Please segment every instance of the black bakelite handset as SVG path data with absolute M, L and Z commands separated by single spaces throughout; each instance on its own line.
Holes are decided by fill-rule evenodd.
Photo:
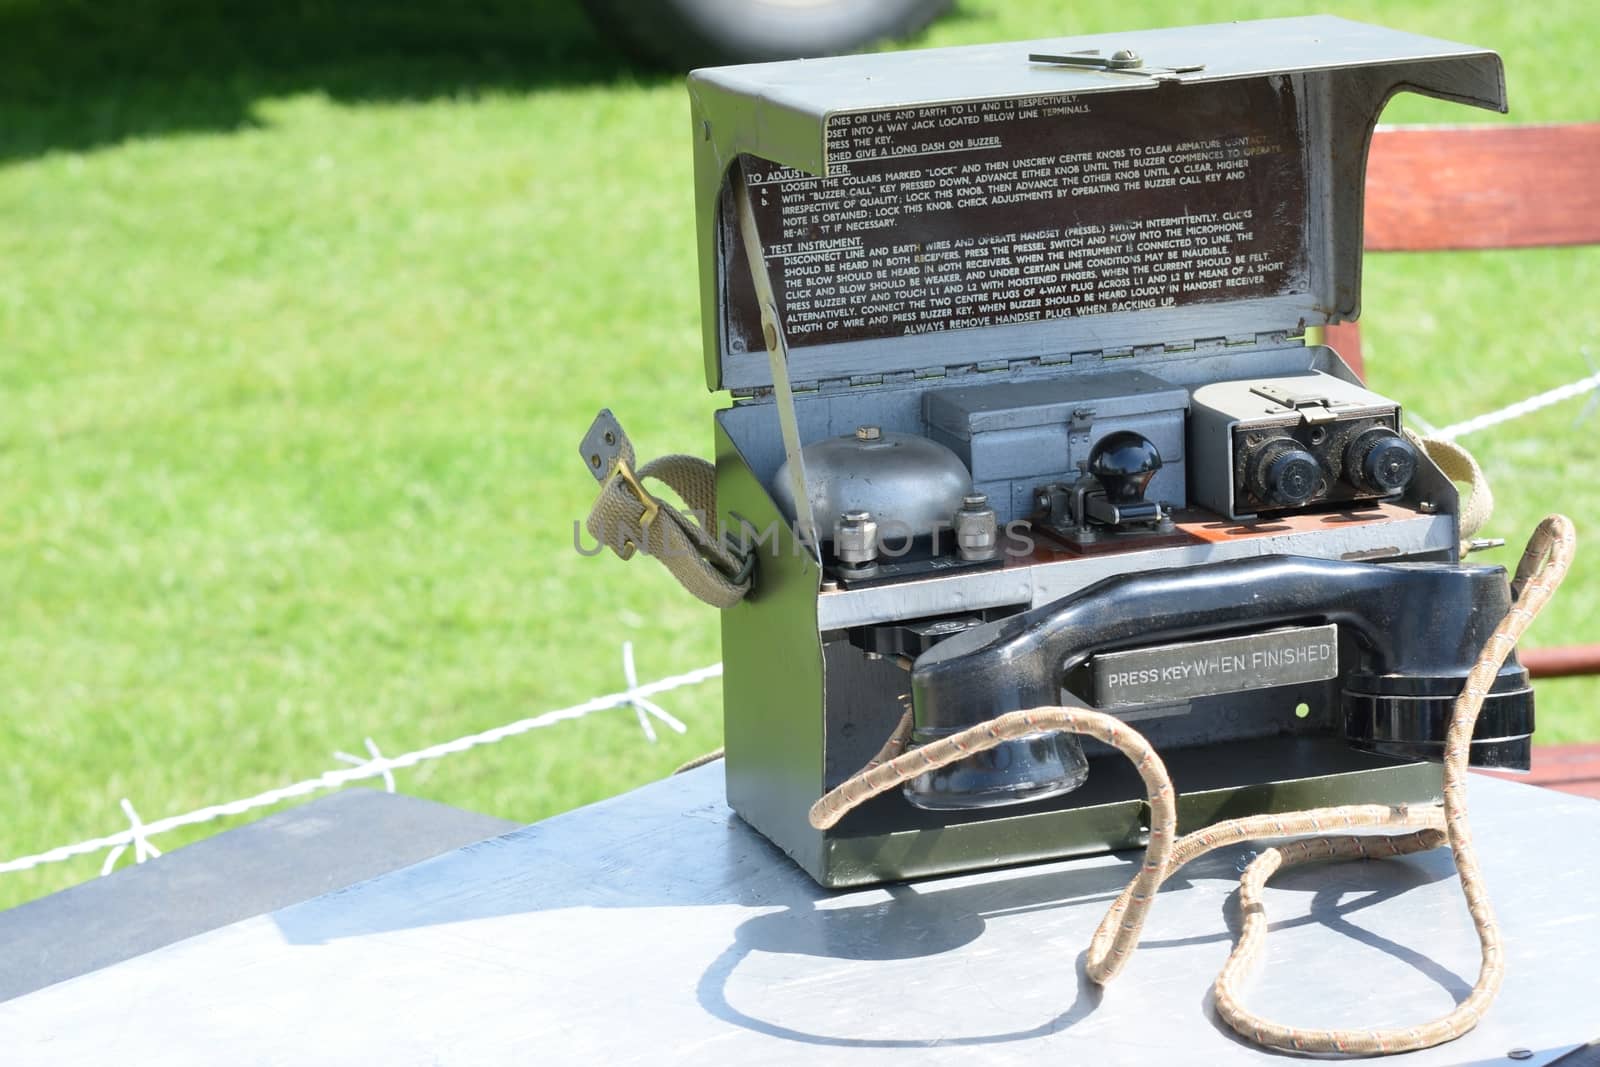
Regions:
M 1504 568 L 1446 563 L 1363 563 L 1288 556 L 1269 556 L 1111 577 L 1052 603 L 965 631 L 930 648 L 913 665 L 914 743 L 925 743 L 1012 711 L 1060 703 L 1063 676 L 1097 653 L 1304 623 L 1335 624 L 1352 636 L 1359 655 L 1340 674 L 1346 739 L 1357 748 L 1403 758 L 1441 760 L 1451 708 L 1485 642 L 1510 606 L 1511 596 Z M 1088 772 L 1077 739 L 1060 734 L 1014 740 L 907 784 L 906 795 L 913 804 L 934 809 L 981 807 L 1036 799 L 1071 790 Z M 1513 651 L 1504 664 L 1480 715 L 1469 752 L 1472 766 L 1528 769 L 1535 707 L 1528 677 Z

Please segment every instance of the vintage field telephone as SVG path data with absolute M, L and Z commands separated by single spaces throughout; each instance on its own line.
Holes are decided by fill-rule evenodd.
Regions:
M 848 886 L 1140 845 L 1150 825 L 1140 778 L 1104 744 L 1062 733 L 1017 738 L 876 797 L 824 830 L 807 821 L 807 808 L 870 761 L 910 705 L 919 746 L 1013 710 L 1065 702 L 1114 713 L 1152 742 L 1173 777 L 1181 831 L 1239 815 L 1348 803 L 1425 801 L 1440 794 L 1439 758 L 1453 699 L 1511 598 L 1504 569 L 1464 565 L 1458 491 L 1422 442 L 1406 433 L 1399 403 L 1370 391 L 1313 330 L 1359 313 L 1365 150 L 1386 100 L 1404 90 L 1504 111 L 1502 64 L 1491 51 L 1320 17 L 696 71 L 690 78 L 707 385 L 734 398 L 715 418 L 715 472 L 635 465 L 621 428 L 605 413 L 584 443 L 585 462 L 605 485 L 600 535 L 622 553 L 655 553 L 723 612 L 727 795 L 735 811 L 826 886 Z M 1471 747 L 1475 765 L 1527 768 L 1533 693 L 1513 653 L 1493 681 Z M 706 518 L 687 525 L 638 484 L 655 472 Z

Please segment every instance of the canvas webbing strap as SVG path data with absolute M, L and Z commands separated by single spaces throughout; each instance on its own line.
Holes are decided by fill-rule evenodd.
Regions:
M 749 562 L 732 553 L 720 540 L 717 517 L 715 467 L 699 457 L 680 454 L 666 455 L 635 469 L 635 454 L 630 441 L 615 430 L 617 454 L 602 477 L 601 491 L 588 516 L 585 529 L 625 561 L 640 551 L 661 561 L 684 588 L 704 602 L 719 608 L 731 607 L 747 594 L 751 584 Z M 689 509 L 685 512 L 651 494 L 643 484 L 652 478 L 670 487 Z
M 1472 547 L 1472 538 L 1486 526 L 1493 512 L 1494 500 L 1486 476 L 1473 456 L 1463 447 L 1453 441 L 1423 437 L 1408 429 L 1404 435 L 1454 482 L 1470 485 L 1470 494 L 1459 508 L 1459 535 L 1463 557 Z

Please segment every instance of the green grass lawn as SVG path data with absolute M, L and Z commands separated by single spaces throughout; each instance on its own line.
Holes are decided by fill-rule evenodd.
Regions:
M 611 405 L 645 453 L 710 450 L 709 412 L 721 402 L 702 391 L 686 99 L 679 79 L 630 72 L 564 2 L 218 4 L 215 0 L 0 0 L 0 814 L 0 860 L 121 828 L 120 796 L 150 819 L 255 792 L 334 767 L 333 750 L 360 751 L 364 735 L 396 753 L 620 688 L 619 641 L 633 639 L 644 679 L 716 661 L 716 620 L 654 564 L 579 557 L 571 529 L 594 493 L 575 446 L 597 407 Z M 1366 270 L 1367 343 L 1373 382 L 1440 425 L 1582 376 L 1596 340 L 1589 295 L 1600 289 L 1600 249 L 1376 258 Z M 922 42 L 934 45 L 1328 10 L 1502 49 L 1517 121 L 1600 117 L 1590 55 L 1600 18 L 1588 5 L 1151 3 L 968 0 Z M 649 746 L 627 710 L 607 713 L 400 774 L 402 790 L 527 821 L 643 783 L 721 741 L 715 684 L 661 698 L 692 729 Z M 1572 403 L 1471 439 L 1502 504 L 1492 530 L 1518 545 L 1539 516 L 1557 507 L 1600 530 L 1600 418 L 1574 431 Z M 1600 564 L 1587 548 L 1567 591 L 1533 633 L 1534 644 L 1600 640 Z M 1600 682 L 1548 683 L 1541 694 L 1542 740 L 1600 738 Z M 0 907 L 91 877 L 99 856 L 0 879 Z M 1389 121 L 1497 121 L 1497 116 L 1402 98 Z M 224 823 L 160 839 L 171 848 Z

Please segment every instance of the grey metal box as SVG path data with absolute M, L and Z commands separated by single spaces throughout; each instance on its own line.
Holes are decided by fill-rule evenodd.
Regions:
M 929 436 L 954 450 L 969 467 L 976 492 L 986 493 L 1002 524 L 1027 515 L 1033 510 L 1032 491 L 1045 481 L 1072 482 L 1097 441 L 1117 430 L 1134 430 L 1154 442 L 1165 462 L 1149 488 L 1148 496 L 1180 508 L 1186 503 L 1185 416 L 1189 392 L 1142 371 L 1121 371 L 1039 383 L 1005 383 L 935 390 L 924 395 L 924 411 Z
M 1315 394 L 1331 401 L 1334 410 L 1365 416 L 1380 415 L 1398 431 L 1400 427 L 1400 406 L 1356 383 L 1328 374 L 1315 371 L 1289 376 L 1220 381 L 1194 389 L 1187 431 L 1195 448 L 1209 450 L 1209 461 L 1198 467 L 1206 475 L 1195 479 L 1194 494 L 1196 503 L 1231 518 L 1252 518 L 1252 510 L 1236 497 L 1231 443 L 1237 428 L 1246 423 L 1252 427 L 1298 423 L 1298 414 L 1262 396 L 1260 389 L 1276 389 L 1282 392 Z

